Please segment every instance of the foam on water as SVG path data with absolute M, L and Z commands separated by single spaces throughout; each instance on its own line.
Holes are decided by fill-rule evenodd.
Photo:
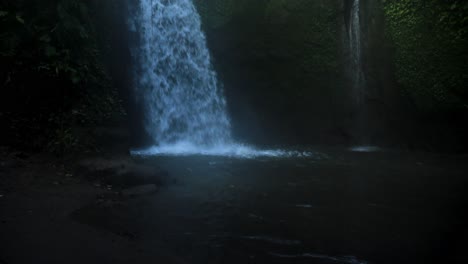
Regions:
M 241 144 L 215 145 L 209 147 L 205 146 L 201 147 L 188 142 L 179 142 L 179 143 L 167 145 L 155 146 L 145 149 L 131 151 L 131 154 L 137 156 L 216 156 L 236 158 L 244 158 L 249 159 L 262 157 L 279 158 L 308 157 L 314 156 L 312 152 L 307 152 L 283 150 L 277 149 L 278 150 L 259 149 L 246 145 Z
M 351 151 L 356 152 L 378 152 L 382 150 L 382 149 L 376 146 L 357 146 L 350 148 Z

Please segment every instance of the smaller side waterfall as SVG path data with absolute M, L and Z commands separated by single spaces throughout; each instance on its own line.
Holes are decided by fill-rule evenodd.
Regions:
M 352 92 L 352 96 L 355 106 L 360 107 L 364 103 L 366 88 L 366 82 L 363 67 L 362 41 L 361 22 L 361 15 L 360 0 L 351 0 L 353 1 L 351 6 L 349 20 L 348 36 L 349 42 L 349 47 L 351 62 Z
M 352 151 L 368 152 L 379 151 L 378 147 L 372 145 L 372 131 L 370 123 L 371 112 L 368 100 L 369 94 L 367 79 L 366 80 L 364 61 L 365 52 L 363 42 L 366 38 L 363 33 L 363 17 L 361 5 L 362 4 L 360 0 L 349 0 L 348 12 L 348 23 L 347 34 L 349 55 L 350 61 L 348 66 L 349 70 L 351 83 L 350 88 L 351 89 L 350 94 L 353 115 L 352 120 L 352 132 L 354 141 L 358 146 L 351 148 Z

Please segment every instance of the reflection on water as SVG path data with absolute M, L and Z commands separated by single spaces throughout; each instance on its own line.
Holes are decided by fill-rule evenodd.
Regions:
M 349 149 L 352 151 L 355 152 L 377 152 L 382 151 L 382 149 L 376 146 L 355 146 Z

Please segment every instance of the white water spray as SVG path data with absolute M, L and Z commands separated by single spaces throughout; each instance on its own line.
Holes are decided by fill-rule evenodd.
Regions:
M 141 38 L 140 48 L 138 52 L 138 61 L 141 67 L 138 73 L 138 88 L 145 107 L 146 117 L 146 130 L 158 144 L 175 144 L 182 141 L 189 142 L 195 145 L 210 146 L 225 144 L 230 141 L 230 123 L 226 114 L 226 103 L 218 86 L 216 74 L 212 68 L 204 34 L 201 30 L 201 24 L 199 16 L 190 0 L 140 0 L 139 12 L 137 21 L 138 29 Z
M 140 0 L 131 28 L 139 34 L 139 47 L 134 53 L 134 57 L 138 66 L 136 70 L 136 82 L 137 92 L 145 108 L 145 126 L 148 133 L 154 140 L 157 145 L 148 149 L 132 151 L 133 155 L 216 155 L 248 158 L 262 156 L 276 157 L 293 156 L 305 156 L 310 154 L 300 152 L 276 150 L 259 150 L 233 142 L 231 135 L 231 127 L 226 111 L 226 103 L 218 82 L 216 74 L 212 67 L 210 56 L 206 43 L 205 36 L 201 29 L 201 20 L 191 0 Z

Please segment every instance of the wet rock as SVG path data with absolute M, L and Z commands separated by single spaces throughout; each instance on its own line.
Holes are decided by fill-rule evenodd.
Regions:
M 0 163 L 0 170 L 6 170 L 20 168 L 24 166 L 24 164 L 21 160 L 13 159 L 7 159 L 9 160 L 5 160 L 1 162 Z
M 13 153 L 14 157 L 18 158 L 19 159 L 25 160 L 25 159 L 29 158 L 29 155 L 24 152 L 18 151 Z
M 138 186 L 148 184 L 161 185 L 163 182 L 168 180 L 168 173 L 155 166 L 135 163 L 132 159 L 117 159 L 111 160 L 95 159 L 82 162 L 74 174 L 82 175 L 87 179 L 94 182 L 99 182 L 103 185 L 111 185 L 116 187 L 125 188 L 133 186 Z
M 168 173 L 164 171 L 158 169 L 151 166 L 143 166 L 132 166 L 121 172 L 118 176 L 113 178 L 114 179 L 109 179 L 113 184 L 123 186 L 134 186 L 148 184 L 161 185 L 163 181 L 168 178 Z
M 117 234 L 121 236 L 131 240 L 135 240 L 137 237 L 137 235 L 135 233 L 127 231 L 120 231 L 122 232 L 117 232 Z
M 154 184 L 145 184 L 147 185 L 134 186 L 136 187 L 129 188 L 122 190 L 122 195 L 126 197 L 131 197 L 142 196 L 152 194 L 156 192 L 157 190 L 157 186 Z

